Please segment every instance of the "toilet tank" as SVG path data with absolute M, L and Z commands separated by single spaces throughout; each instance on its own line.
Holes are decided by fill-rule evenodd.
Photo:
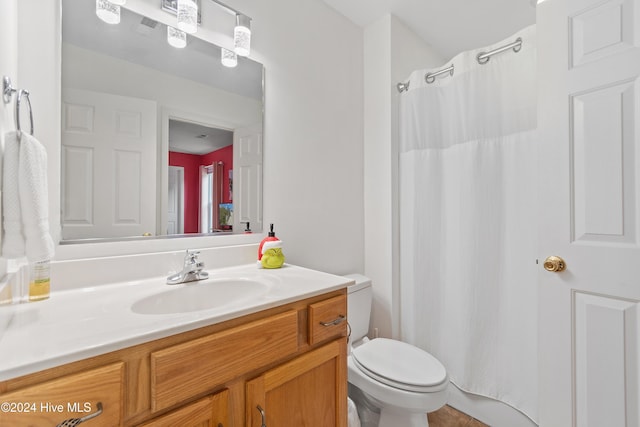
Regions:
M 371 311 L 372 303 L 372 285 L 370 279 L 360 274 L 350 274 L 345 276 L 350 279 L 355 280 L 355 284 L 351 285 L 347 288 L 347 315 L 349 324 L 351 328 L 351 332 L 350 339 L 352 343 L 358 342 L 368 334 Z

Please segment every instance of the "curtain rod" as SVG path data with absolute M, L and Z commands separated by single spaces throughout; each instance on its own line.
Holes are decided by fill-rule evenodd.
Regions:
M 247 17 L 250 21 L 251 19 L 252 18 L 243 13 L 237 10 L 218 0 L 210 0 L 213 2 L 217 4 L 222 8 L 235 15 L 241 15 Z
M 443 74 L 447 73 L 451 76 L 453 76 L 454 72 L 454 64 L 453 64 L 446 68 L 433 73 L 428 73 L 425 75 L 425 79 L 426 83 L 430 84 L 434 82 L 436 77 Z
M 479 64 L 483 65 L 487 63 L 492 56 L 510 49 L 517 53 L 521 50 L 523 41 L 521 37 L 518 37 L 515 41 L 507 45 L 495 49 L 488 52 L 481 52 L 475 57 Z M 452 77 L 454 73 L 454 64 L 450 66 L 433 73 L 426 73 L 425 78 L 426 84 L 430 84 L 434 82 L 436 76 L 447 73 Z M 401 82 L 396 85 L 398 92 L 401 93 L 408 90 L 410 81 L 405 82 L 407 83 Z
M 476 58 L 479 64 L 485 64 L 489 61 L 490 57 L 494 55 L 505 51 L 511 49 L 516 53 L 520 51 L 522 46 L 522 38 L 518 37 L 514 42 L 499 48 L 493 50 L 488 52 L 480 52 Z

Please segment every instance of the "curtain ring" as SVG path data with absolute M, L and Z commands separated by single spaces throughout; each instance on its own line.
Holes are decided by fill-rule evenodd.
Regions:
M 20 107 L 22 96 L 26 98 L 28 105 L 29 110 L 30 130 L 30 134 L 33 135 L 34 133 L 34 123 L 32 109 L 28 91 L 23 89 L 17 90 L 16 108 L 15 115 L 16 125 L 16 129 L 20 138 L 22 131 L 20 123 Z

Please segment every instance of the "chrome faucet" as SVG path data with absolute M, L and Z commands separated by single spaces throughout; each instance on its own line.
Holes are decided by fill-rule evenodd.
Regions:
M 198 260 L 199 252 L 191 252 L 187 250 L 185 255 L 183 269 L 179 272 L 168 277 L 167 280 L 167 284 L 172 285 L 205 279 L 209 276 L 207 272 L 203 271 L 204 263 Z

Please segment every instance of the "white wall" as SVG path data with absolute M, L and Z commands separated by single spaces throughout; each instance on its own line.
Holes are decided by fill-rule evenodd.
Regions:
M 55 38 L 40 38 L 39 34 L 51 34 L 48 28 L 55 26 L 57 13 L 54 2 L 41 2 L 37 0 L 3 0 L 0 18 L 0 78 L 5 75 L 9 77 L 14 88 L 28 90 L 31 94 L 30 98 L 36 119 L 35 128 L 36 132 L 42 132 L 45 136 L 53 134 L 50 129 L 59 125 L 59 116 L 53 111 L 51 102 L 57 89 L 51 82 L 60 77 L 55 64 Z M 0 256 L 0 302 L 8 297 L 9 289 L 6 280 L 15 281 L 10 276 L 26 262 L 25 258 L 10 261 Z M 0 152 L 3 152 L 5 133 L 15 130 L 14 110 L 16 97 L 15 94 L 9 104 L 0 103 Z M 59 172 L 49 170 L 49 198 L 59 199 L 59 179 L 55 177 Z M 42 142 L 48 150 L 50 162 L 59 164 L 59 150 L 55 150 L 57 139 L 49 140 L 45 138 Z M 59 229 L 54 225 L 59 222 L 59 214 L 55 211 L 49 214 L 54 233 Z M 25 128 L 29 127 L 28 119 L 26 103 L 22 103 L 22 123 Z M 38 79 L 33 79 L 33 75 L 38 75 Z M 3 181 L 0 175 L 0 186 Z M 39 100 L 34 100 L 34 94 Z M 38 112 L 42 113 L 38 118 Z
M 17 61 L 17 16 L 18 0 L 4 0 L 2 6 L 2 14 L 0 14 L 0 80 L 3 76 L 7 76 L 11 79 L 14 86 L 18 84 Z M 5 133 L 14 129 L 14 125 L 13 108 L 15 104 L 13 102 L 6 104 L 0 100 L 0 153 L 3 153 Z M 0 258 L 0 280 L 6 274 L 6 261 Z M 3 298 L 3 292 L 9 289 L 0 284 L 0 302 Z M 0 190 L 0 213 L 2 205 L 1 190 Z M 2 237 L 0 232 L 0 246 L 2 242 Z M 0 174 L 0 184 L 2 179 Z
M 233 5 L 251 16 L 256 58 L 266 65 L 266 86 L 264 224 L 274 223 L 276 233 L 284 242 L 288 262 L 340 274 L 363 270 L 363 173 L 362 30 L 318 0 L 276 0 L 264 1 L 238 0 Z
M 363 191 L 362 30 L 318 0 L 256 2 L 248 0 L 236 0 L 228 4 L 253 18 L 252 57 L 266 65 L 266 100 L 264 150 L 264 223 L 275 223 L 276 233 L 284 242 L 288 262 L 335 273 L 345 273 L 363 270 Z M 20 34 L 28 32 L 20 44 L 20 76 L 26 87 L 38 88 L 33 97 L 37 137 L 51 142 L 52 166 L 59 168 L 60 113 L 59 74 L 60 37 L 57 1 L 20 0 Z M 59 213 L 56 209 L 59 198 L 59 176 L 52 172 L 50 176 L 50 194 L 54 219 L 59 221 Z M 156 0 L 131 0 L 127 6 L 155 8 Z M 154 250 L 154 243 L 150 241 L 145 250 Z M 176 242 L 176 249 L 185 243 Z
M 59 172 L 60 156 L 60 83 L 60 8 L 56 1 L 18 0 L 18 47 L 17 64 L 20 87 L 29 90 L 34 119 L 34 134 L 47 150 L 48 162 L 48 180 L 50 208 L 49 212 L 50 228 L 55 242 L 59 240 L 60 232 L 60 212 L 59 208 L 60 192 L 60 176 Z
M 401 81 L 405 81 L 411 72 L 416 69 L 435 67 L 444 62 L 442 56 L 410 30 L 398 19 L 391 15 L 387 15 L 366 27 L 364 31 L 364 79 L 365 83 L 364 106 L 364 183 L 365 263 L 364 274 L 372 279 L 374 292 L 371 327 L 378 330 L 380 336 L 397 337 L 397 318 L 400 309 L 397 305 L 399 289 L 398 272 L 398 237 L 397 206 L 398 184 L 397 180 L 398 150 L 398 93 L 395 85 Z
M 12 79 L 13 85 L 17 84 L 17 4 L 17 0 L 4 0 L 2 7 L 2 14 L 0 14 L 0 53 L 0 78 L 7 76 Z M 13 103 L 7 104 L 0 102 L 0 142 L 4 148 L 4 133 L 13 129 Z

